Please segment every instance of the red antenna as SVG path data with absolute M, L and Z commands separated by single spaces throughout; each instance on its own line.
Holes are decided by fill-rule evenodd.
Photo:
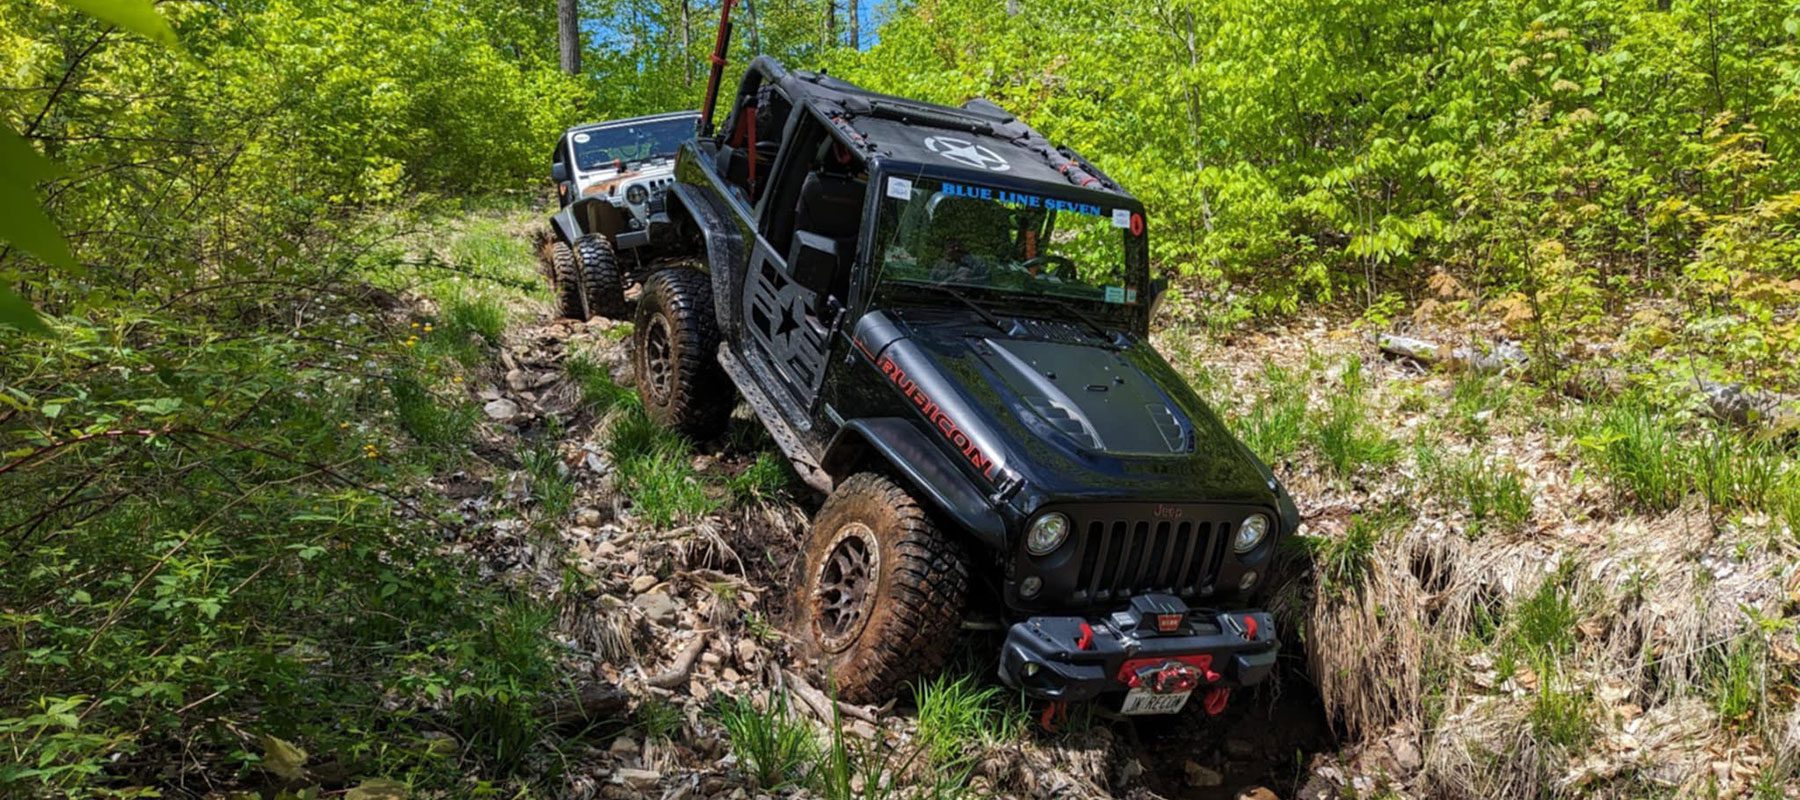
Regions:
M 728 49 L 732 30 L 730 13 L 737 0 L 723 0 L 714 49 L 710 59 L 711 65 L 700 123 L 700 133 L 704 136 L 710 136 L 714 134 L 713 116 L 724 68 L 727 62 Z

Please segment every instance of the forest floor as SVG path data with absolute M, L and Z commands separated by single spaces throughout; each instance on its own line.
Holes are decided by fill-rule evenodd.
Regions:
M 1643 795 L 1795 797 L 1800 731 L 1790 676 L 1800 660 L 1790 627 L 1800 596 L 1796 539 L 1782 508 L 1721 511 L 1677 494 L 1667 508 L 1641 509 L 1621 498 L 1619 471 L 1645 467 L 1608 460 L 1615 437 L 1641 437 L 1626 409 L 1588 406 L 1509 375 L 1436 372 L 1412 360 L 1385 358 L 1363 331 L 1328 324 L 1214 334 L 1196 326 L 1166 325 L 1156 342 L 1296 495 L 1305 522 L 1279 609 L 1287 645 L 1278 681 L 1237 697 L 1224 715 L 1121 722 L 1083 713 L 1053 734 L 993 679 L 995 633 L 971 632 L 952 668 L 886 708 L 833 706 L 794 638 L 789 594 L 808 519 L 822 499 L 795 479 L 756 422 L 740 407 L 723 439 L 692 446 L 649 425 L 631 392 L 628 322 L 553 320 L 545 291 L 508 297 L 511 322 L 487 366 L 467 375 L 466 390 L 484 412 L 476 452 L 493 454 L 434 481 L 467 522 L 454 548 L 480 562 L 483 575 L 553 606 L 563 685 L 582 699 L 550 713 L 550 723 L 579 727 L 557 750 L 557 793 L 575 797 L 890 796 L 1040 796 L 1229 797 Z M 452 251 L 464 237 L 529 237 L 534 215 L 495 213 L 447 241 Z M 494 244 L 514 278 L 536 275 L 527 247 Z M 1793 477 L 1780 463 L 1737 467 Z

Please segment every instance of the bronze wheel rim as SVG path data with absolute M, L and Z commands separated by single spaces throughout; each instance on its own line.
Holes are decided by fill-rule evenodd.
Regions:
M 674 359 L 672 341 L 666 317 L 659 314 L 653 318 L 644 338 L 644 359 L 647 387 L 653 399 L 659 403 L 666 401 L 670 393 L 674 369 Z
M 880 568 L 879 548 L 872 530 L 861 522 L 852 522 L 841 527 L 816 571 L 811 599 L 814 625 L 821 647 L 829 653 L 838 653 L 848 648 L 865 628 L 874 603 Z

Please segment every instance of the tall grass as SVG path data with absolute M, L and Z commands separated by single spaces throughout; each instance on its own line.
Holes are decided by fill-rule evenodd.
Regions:
M 1301 376 L 1272 362 L 1264 362 L 1261 379 L 1267 396 L 1253 403 L 1234 418 L 1237 435 L 1247 446 L 1267 463 L 1279 463 L 1297 451 L 1304 438 L 1307 407 L 1306 388 Z
M 917 687 L 915 694 L 917 709 L 918 742 L 934 765 L 947 766 L 966 763 L 970 753 L 978 752 L 983 745 L 1016 737 L 1023 732 L 1019 716 L 1007 714 L 1001 706 L 1004 695 L 999 686 L 983 686 L 975 675 L 967 673 L 953 676 L 946 672 Z
M 1718 424 L 1667 413 L 1646 398 L 1633 394 L 1603 408 L 1590 421 L 1592 432 L 1576 439 L 1586 461 L 1607 481 L 1621 500 L 1651 513 L 1672 511 L 1689 497 L 1698 496 L 1714 509 L 1757 509 L 1791 521 L 1800 518 L 1800 487 L 1794 454 L 1779 442 L 1760 440 Z
M 723 701 L 719 711 L 720 719 L 728 734 L 733 752 L 760 789 L 771 791 L 790 785 L 799 785 L 807 779 L 820 755 L 819 746 L 809 725 L 791 712 L 788 697 L 784 694 L 771 699 L 769 709 L 759 710 L 747 697 Z
M 1398 445 L 1370 421 L 1367 394 L 1367 380 L 1361 360 L 1353 356 L 1346 360 L 1342 373 L 1340 389 L 1329 397 L 1324 412 L 1313 424 L 1312 437 L 1321 456 L 1332 472 L 1341 478 L 1349 478 L 1362 468 L 1386 466 L 1394 461 L 1400 452 Z
M 1513 465 L 1483 457 L 1478 451 L 1459 457 L 1448 457 L 1434 445 L 1422 441 L 1415 446 L 1415 461 L 1423 486 L 1464 511 L 1468 518 L 1467 536 L 1474 538 L 1486 533 L 1517 531 L 1528 520 L 1532 511 L 1532 501 L 1525 477 Z

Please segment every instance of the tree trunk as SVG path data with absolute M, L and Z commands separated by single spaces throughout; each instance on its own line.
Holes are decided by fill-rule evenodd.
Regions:
M 829 49 L 839 44 L 837 37 L 837 30 L 836 17 L 837 5 L 836 0 L 825 0 L 824 13 L 824 27 L 823 44 L 825 49 Z
M 854 50 L 860 50 L 860 12 L 858 0 L 847 0 L 846 7 L 848 18 L 850 45 Z
M 578 75 L 581 71 L 581 63 L 580 24 L 577 0 L 558 0 L 557 14 L 559 53 L 559 61 L 562 71 L 570 75 Z
M 691 88 L 694 80 L 693 61 L 691 51 L 691 0 L 681 0 L 680 12 L 681 16 L 681 55 L 684 71 L 685 86 Z

